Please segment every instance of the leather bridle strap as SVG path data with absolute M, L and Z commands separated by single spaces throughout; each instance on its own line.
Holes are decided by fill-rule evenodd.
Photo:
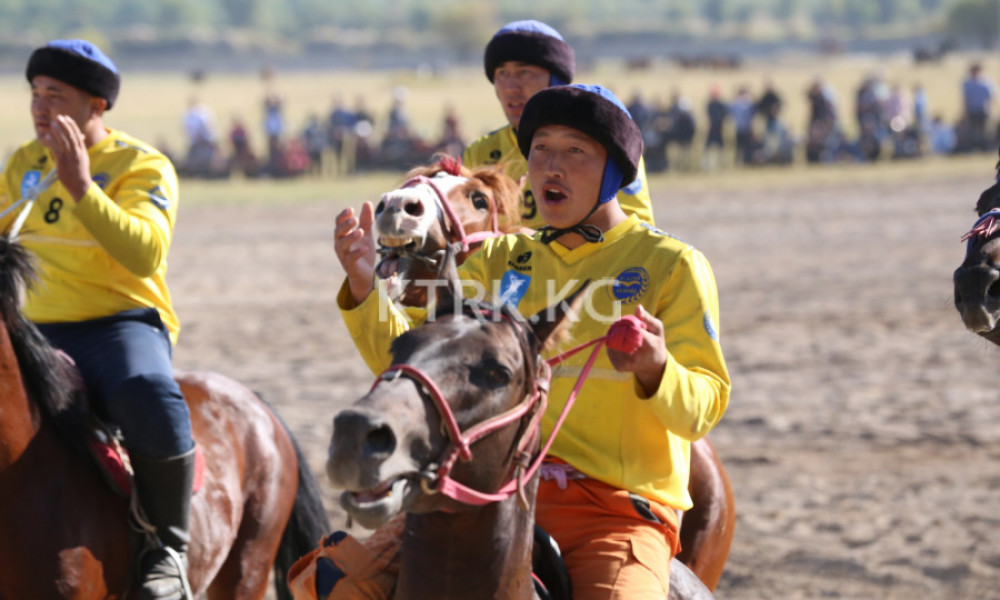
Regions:
M 468 178 L 448 174 L 444 175 L 439 174 L 432 179 L 422 175 L 414 177 L 403 183 L 403 188 L 415 187 L 419 185 L 428 185 L 435 194 L 435 200 L 445 219 L 447 228 L 451 230 L 458 239 L 456 240 L 462 244 L 463 252 L 468 252 L 471 244 L 477 243 L 490 238 L 499 236 L 503 234 L 499 227 L 499 217 L 496 202 L 491 203 L 491 230 L 467 234 L 462 224 L 448 200 L 447 195 L 438 184 L 438 180 L 445 178 L 451 178 L 469 182 Z

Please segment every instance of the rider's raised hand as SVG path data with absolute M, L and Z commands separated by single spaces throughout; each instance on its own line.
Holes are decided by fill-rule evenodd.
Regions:
M 356 216 L 352 208 L 345 209 L 337 216 L 334 239 L 334 249 L 346 273 L 353 298 L 358 303 L 362 302 L 372 290 L 377 258 L 375 241 L 372 228 L 374 217 L 373 205 L 366 201 L 361 208 L 360 215 Z
M 60 114 L 53 117 L 48 132 L 39 138 L 40 142 L 50 150 L 54 158 L 59 179 L 74 201 L 79 201 L 92 183 L 88 150 L 84 135 L 79 126 L 70 116 Z

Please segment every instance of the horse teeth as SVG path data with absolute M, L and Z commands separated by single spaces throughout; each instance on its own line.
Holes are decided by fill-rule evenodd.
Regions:
M 402 236 L 391 236 L 381 235 L 379 241 L 382 246 L 394 248 L 406 246 L 412 240 L 408 237 Z

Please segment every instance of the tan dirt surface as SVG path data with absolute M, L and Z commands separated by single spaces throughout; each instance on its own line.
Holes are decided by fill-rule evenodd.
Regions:
M 779 186 L 775 190 L 654 192 L 658 225 L 702 249 L 713 265 L 720 289 L 722 340 L 735 387 L 728 412 L 711 437 L 733 480 L 739 514 L 734 545 L 717 597 L 735 599 L 1000 599 L 1000 405 L 997 394 L 1000 351 L 964 329 L 952 303 L 951 275 L 965 252 L 959 238 L 973 224 L 975 199 L 991 181 L 947 179 L 909 183 L 855 183 L 851 179 L 817 188 Z M 332 251 L 333 220 L 340 207 L 331 203 L 264 206 L 182 206 L 171 256 L 170 281 L 183 328 L 175 362 L 179 368 L 220 371 L 251 386 L 278 409 L 305 450 L 324 490 L 334 527 L 343 527 L 344 517 L 322 471 L 334 413 L 365 392 L 373 378 L 356 353 L 336 309 L 335 296 L 344 275 Z

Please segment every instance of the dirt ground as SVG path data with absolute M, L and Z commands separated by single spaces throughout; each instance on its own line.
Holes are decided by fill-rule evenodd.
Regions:
M 734 484 L 739 516 L 732 551 L 717 597 L 735 599 L 1000 599 L 1000 515 L 1000 468 L 1000 405 L 997 401 L 999 351 L 964 329 L 952 304 L 951 275 L 965 251 L 958 238 L 974 223 L 973 205 L 989 180 L 870 184 L 851 183 L 845 182 L 816 189 L 779 187 L 776 191 L 697 191 L 654 195 L 658 224 L 700 248 L 712 263 L 720 287 L 722 341 L 735 386 L 728 412 L 711 436 Z M 335 527 L 343 527 L 343 516 L 322 471 L 334 413 L 364 392 L 373 380 L 348 338 L 334 302 L 343 276 L 330 244 L 335 204 L 313 203 L 278 206 L 182 206 L 171 257 L 170 281 L 184 329 L 176 356 L 177 367 L 222 371 L 259 391 L 286 418 L 320 478 Z

